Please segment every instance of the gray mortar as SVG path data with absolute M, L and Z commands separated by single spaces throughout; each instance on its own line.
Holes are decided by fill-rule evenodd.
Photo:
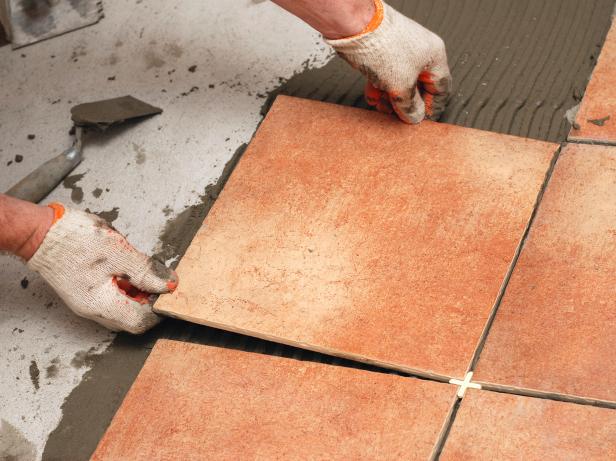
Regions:
M 83 201 L 84 193 L 82 188 L 76 184 L 84 177 L 85 173 L 81 174 L 75 174 L 67 177 L 63 180 L 62 185 L 67 189 L 71 189 L 71 199 L 75 204 L 79 204 Z
M 438 34 L 445 40 L 454 83 L 454 92 L 441 121 L 462 126 L 557 142 L 566 140 L 570 125 L 564 113 L 580 101 L 610 25 L 614 0 L 565 0 L 559 1 L 539 0 L 421 0 L 411 1 L 391 0 L 390 4 Z M 325 67 L 300 72 L 273 92 L 264 107 L 264 113 L 277 93 L 366 108 L 363 98 L 364 79 L 339 58 L 335 57 Z
M 29 372 L 30 378 L 35 390 L 38 390 L 40 387 L 40 380 L 39 382 L 40 375 L 40 371 L 36 362 L 36 361 L 32 360 L 29 367 Z
M 206 186 L 204 194 L 199 197 L 200 201 L 196 204 L 188 207 L 174 218 L 168 220 L 163 231 L 160 236 L 160 250 L 152 256 L 160 261 L 166 261 L 173 258 L 177 258 L 171 265 L 174 269 L 179 262 L 179 258 L 184 254 L 209 211 L 218 197 L 235 166 L 248 146 L 243 143 L 235 152 L 232 157 L 226 165 L 218 181 L 214 184 Z
M 119 207 L 114 207 L 110 210 L 104 211 L 95 212 L 97 211 L 92 211 L 88 208 L 85 209 L 85 211 L 93 214 L 105 220 L 110 225 L 118 218 L 119 214 Z
M 51 364 L 50 365 L 46 367 L 46 373 L 45 378 L 50 379 L 56 378 L 59 372 L 59 367 L 60 361 L 59 357 L 55 357 L 55 358 L 51 360 Z
M 579 103 L 610 24 L 614 0 L 563 1 L 511 0 L 391 0 L 390 4 L 441 35 L 446 42 L 454 80 L 454 94 L 442 121 L 459 125 L 554 141 L 564 140 L 569 128 L 564 112 Z M 64 402 L 62 421 L 50 435 L 42 460 L 64 459 L 69 452 L 75 461 L 89 458 L 157 339 L 168 338 L 340 365 L 368 368 L 362 365 L 315 353 L 168 318 L 148 334 L 138 337 L 119 333 L 107 352 L 99 356 L 86 355 L 92 368 Z M 284 94 L 367 108 L 363 98 L 364 79 L 337 57 L 320 69 L 305 69 L 272 91 L 263 109 L 264 115 L 276 94 Z M 235 154 L 216 184 L 207 187 L 198 204 L 189 207 L 168 222 L 161 236 L 161 246 L 155 257 L 164 261 L 183 255 L 244 150 L 244 145 Z
M 62 406 L 63 420 L 50 435 L 42 456 L 42 460 L 88 460 L 131 384 L 134 380 L 150 351 L 144 347 L 148 336 L 133 336 L 126 334 L 119 334 L 105 354 L 97 355 L 85 351 L 75 356 L 70 365 L 77 368 L 87 365 L 92 367 L 84 376 L 80 384 L 71 393 Z

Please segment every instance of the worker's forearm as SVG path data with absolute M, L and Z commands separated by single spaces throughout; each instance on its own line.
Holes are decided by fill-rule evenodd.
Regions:
M 53 210 L 47 207 L 37 205 L 10 197 L 4 194 L 0 194 L 0 251 L 7 251 L 28 261 L 43 240 L 53 220 Z
M 329 39 L 335 39 L 347 37 L 360 33 L 373 18 L 375 11 L 374 0 L 272 0 L 278 5 L 298 17 L 318 31 L 325 37 Z

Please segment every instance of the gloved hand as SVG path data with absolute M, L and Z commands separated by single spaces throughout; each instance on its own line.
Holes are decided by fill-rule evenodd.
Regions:
M 136 334 L 144 332 L 159 322 L 159 317 L 152 312 L 153 294 L 172 292 L 178 285 L 177 275 L 161 263 L 149 258 L 132 247 L 124 237 L 107 225 L 103 219 L 84 212 L 68 209 L 58 204 L 53 204 L 55 216 L 54 222 L 37 250 L 27 263 L 28 267 L 39 273 L 77 315 L 93 320 L 114 331 L 123 330 Z
M 348 38 L 326 40 L 336 51 L 339 55 L 368 78 L 365 93 L 366 99 L 370 105 L 376 106 L 379 111 L 391 113 L 392 108 L 403 122 L 416 124 L 421 122 L 425 117 L 436 121 L 444 110 L 451 91 L 452 81 L 447 61 L 445 46 L 443 40 L 438 36 L 379 0 L 375 0 L 376 10 L 375 17 L 362 33 Z

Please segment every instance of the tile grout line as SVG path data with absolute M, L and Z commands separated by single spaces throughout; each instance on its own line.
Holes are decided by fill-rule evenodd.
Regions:
M 527 397 L 566 403 L 616 410 L 616 401 L 598 399 L 583 397 L 575 395 L 531 389 L 486 382 L 479 381 L 474 384 L 481 386 L 481 389 L 486 391 Z
M 608 146 L 610 144 L 602 144 L 564 141 L 556 152 L 547 171 L 545 180 L 538 195 L 536 203 L 521 241 L 505 279 L 486 325 L 468 369 L 467 375 L 474 373 L 478 361 L 498 311 L 511 277 L 535 219 L 546 189 L 549 185 L 554 170 L 564 148 L 569 144 L 584 144 Z M 612 409 L 616 409 L 616 401 L 597 399 L 557 392 L 552 392 L 494 383 L 478 381 L 468 381 L 465 386 L 482 389 L 487 391 L 503 393 L 570 403 Z M 462 384 L 461 380 L 455 380 L 457 384 Z
M 585 139 L 569 139 L 565 142 L 570 144 L 591 145 L 609 147 L 616 147 L 616 141 L 601 140 Z
M 433 449 L 430 461 L 438 461 L 443 450 L 454 423 L 458 411 L 466 394 L 466 390 L 470 388 L 491 392 L 524 397 L 546 400 L 577 405 L 590 406 L 610 410 L 616 410 L 616 401 L 597 399 L 555 392 L 551 392 L 487 382 L 479 381 L 472 381 L 473 372 L 468 372 L 464 380 L 452 379 L 449 384 L 459 385 L 458 391 L 443 424 L 441 431 Z
M 462 399 L 455 395 L 454 400 L 443 423 L 442 427 L 429 459 L 429 461 L 438 461 L 454 422 L 458 411 L 462 401 Z
M 553 156 L 547 171 L 542 185 L 538 194 L 530 217 L 525 228 L 519 243 L 514 253 L 512 260 L 506 273 L 493 306 L 491 310 L 466 372 L 474 372 L 478 361 L 502 301 L 506 292 L 507 287 L 514 271 L 536 217 L 544 195 L 549 183 L 558 160 L 565 144 L 564 142 L 556 151 Z
M 471 381 L 474 370 L 499 308 L 507 287 L 536 216 L 544 194 L 547 188 L 558 159 L 566 142 L 562 143 L 560 147 L 555 151 L 545 175 L 542 185 L 538 194 L 531 214 L 515 252 L 497 296 L 472 357 L 464 380 L 452 379 L 449 383 L 460 385 L 456 396 L 456 400 L 452 406 L 445 420 L 438 438 L 433 449 L 430 461 L 438 461 L 447 441 L 450 432 L 453 426 L 457 412 L 465 395 L 466 388 L 471 387 L 482 389 L 484 387 L 479 383 L 475 383 Z

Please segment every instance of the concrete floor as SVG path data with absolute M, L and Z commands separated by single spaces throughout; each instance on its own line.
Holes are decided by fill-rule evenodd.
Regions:
M 260 111 L 265 95 L 285 79 L 307 66 L 322 66 L 331 56 L 315 32 L 269 2 L 212 0 L 176 2 L 119 0 L 105 3 L 105 17 L 99 24 L 13 52 L 8 45 L 0 49 L 0 190 L 4 190 L 40 164 L 69 146 L 70 107 L 77 103 L 130 94 L 165 109 L 162 115 L 85 142 L 85 160 L 73 173 L 83 175 L 71 189 L 60 186 L 45 201 L 59 201 L 79 209 L 108 213 L 117 229 L 126 234 L 135 247 L 149 253 L 156 252 L 160 234 L 167 221 L 198 200 L 208 185 L 214 183 L 237 148 L 249 141 L 261 118 Z M 90 366 L 85 356 L 105 351 L 115 335 L 72 314 L 44 282 L 13 257 L 0 258 L 0 370 L 0 453 L 3 443 L 13 443 L 39 460 L 49 434 L 62 418 L 62 403 Z M 98 198 L 92 194 L 97 188 L 103 191 Z M 195 73 L 187 69 L 196 64 Z

